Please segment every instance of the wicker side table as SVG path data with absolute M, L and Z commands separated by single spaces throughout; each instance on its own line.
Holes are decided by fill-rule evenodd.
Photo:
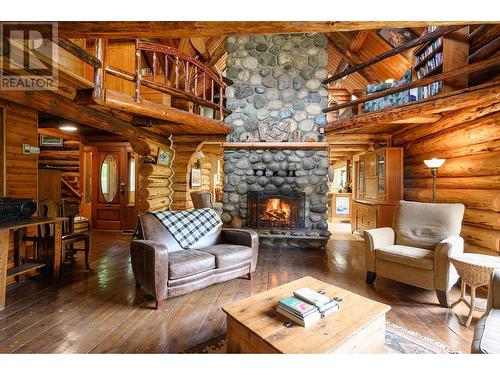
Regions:
M 500 258 L 481 254 L 464 253 L 459 255 L 450 257 L 450 261 L 455 267 L 461 279 L 461 294 L 459 299 L 451 305 L 452 308 L 463 301 L 470 309 L 470 312 L 464 325 L 467 327 L 470 325 L 472 318 L 472 314 L 475 308 L 476 299 L 475 295 L 477 287 L 489 285 L 492 273 L 495 268 L 500 268 Z M 470 288 L 470 304 L 465 298 L 466 288 L 467 284 Z

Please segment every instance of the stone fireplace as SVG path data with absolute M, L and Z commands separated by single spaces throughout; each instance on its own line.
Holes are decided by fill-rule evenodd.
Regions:
M 297 246 L 311 245 L 315 247 L 324 245 L 330 234 L 327 230 L 327 214 L 329 201 L 327 173 L 329 165 L 329 154 L 327 148 L 297 147 L 298 142 L 318 143 L 324 140 L 323 129 L 328 120 L 321 110 L 327 106 L 328 92 L 321 81 L 327 78 L 327 64 L 326 39 L 323 33 L 265 35 L 229 37 L 227 43 L 228 54 L 226 76 L 234 82 L 226 89 L 227 107 L 233 112 L 223 120 L 234 128 L 227 138 L 227 142 L 237 143 L 241 146 L 227 147 L 224 152 L 223 223 L 235 227 L 251 227 L 259 230 L 261 242 L 271 241 L 274 245 Z M 247 142 L 253 146 L 243 147 L 240 142 Z

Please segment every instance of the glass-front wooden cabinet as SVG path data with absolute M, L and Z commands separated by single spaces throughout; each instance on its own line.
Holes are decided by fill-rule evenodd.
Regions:
M 353 230 L 361 232 L 366 229 L 375 228 L 383 226 L 391 225 L 393 212 L 398 201 L 403 199 L 403 149 L 396 147 L 385 147 L 358 155 L 354 159 L 356 176 L 355 177 L 356 185 L 354 185 L 352 214 Z

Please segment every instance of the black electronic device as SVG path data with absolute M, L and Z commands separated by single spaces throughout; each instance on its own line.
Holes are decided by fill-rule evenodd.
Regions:
M 35 213 L 37 209 L 37 205 L 36 200 L 32 199 L 21 198 L 1 197 L 0 200 L 0 221 L 11 221 L 25 219 L 29 218 Z

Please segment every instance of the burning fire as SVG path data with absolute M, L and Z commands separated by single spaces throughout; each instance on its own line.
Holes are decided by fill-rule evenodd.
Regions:
M 265 220 L 270 222 L 279 223 L 288 223 L 290 218 L 290 206 L 287 202 L 277 198 L 268 199 L 266 203 L 265 211 L 261 215 L 261 220 Z

